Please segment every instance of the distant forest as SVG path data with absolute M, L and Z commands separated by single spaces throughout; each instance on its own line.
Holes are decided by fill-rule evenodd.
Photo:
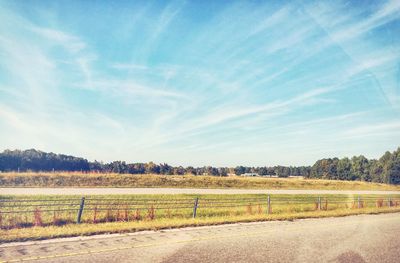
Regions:
M 243 166 L 231 167 L 214 167 L 210 166 L 198 167 L 193 167 L 171 166 L 167 164 L 156 164 L 152 162 L 146 163 L 127 163 L 123 161 L 114 161 L 109 163 L 97 162 L 99 161 L 90 162 L 86 159 L 62 154 L 47 153 L 33 149 L 23 151 L 19 150 L 6 150 L 0 153 L 0 172 L 21 172 L 32 171 L 37 172 L 41 171 L 45 172 L 52 171 L 72 171 L 106 173 L 135 174 L 149 174 L 182 175 L 186 174 L 201 175 L 224 176 L 231 174 L 241 175 L 247 173 L 253 173 L 262 176 L 276 176 L 280 177 L 297 176 L 302 176 L 309 178 L 361 181 L 395 184 L 400 184 L 400 147 L 392 153 L 388 151 L 379 159 L 368 159 L 362 155 L 349 158 L 327 158 L 319 160 L 312 166 L 298 166 L 248 167 Z

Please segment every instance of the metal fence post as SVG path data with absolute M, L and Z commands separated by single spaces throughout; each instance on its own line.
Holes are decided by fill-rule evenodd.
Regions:
M 78 213 L 77 220 L 77 224 L 80 224 L 81 222 L 81 217 L 83 212 L 85 200 L 85 197 L 83 197 L 81 198 L 80 207 Z
M 267 202 L 267 214 L 270 214 L 271 212 L 271 202 L 270 195 L 268 195 Z
M 198 197 L 196 197 L 194 202 L 193 213 L 193 218 L 195 218 L 197 213 L 198 201 Z
M 358 196 L 358 208 L 362 207 L 361 206 L 361 203 L 360 196 Z
M 318 197 L 318 210 L 321 210 L 321 197 Z

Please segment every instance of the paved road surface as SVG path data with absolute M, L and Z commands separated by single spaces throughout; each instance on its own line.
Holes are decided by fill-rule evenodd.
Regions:
M 42 195 L 89 195 L 112 194 L 375 194 L 379 195 L 394 194 L 400 194 L 400 191 L 379 191 L 357 190 L 282 190 L 273 189 L 275 190 L 261 189 L 203 189 L 181 188 L 0 188 L 0 194 L 9 195 L 19 195 L 23 194 Z
M 297 220 L 293 222 L 286 221 L 278 222 L 249 223 L 159 231 L 155 232 L 151 231 L 127 234 L 104 235 L 89 237 L 69 238 L 44 241 L 4 244 L 0 246 L 0 261 L 15 260 L 42 262 L 104 262 L 108 263 L 113 262 L 222 262 L 399 262 L 400 254 L 400 213 L 388 214 L 352 216 L 340 218 L 313 219 Z

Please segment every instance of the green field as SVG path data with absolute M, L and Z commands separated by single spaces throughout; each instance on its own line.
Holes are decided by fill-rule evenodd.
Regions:
M 346 181 L 292 178 L 276 178 L 244 177 L 234 176 L 226 177 L 182 175 L 155 175 L 147 174 L 143 175 L 121 174 L 95 174 L 73 173 L 0 173 L 0 186 L 3 187 L 150 187 L 195 188 L 231 188 L 254 189 L 303 189 L 336 190 L 400 190 L 400 186 L 356 181 Z
M 355 196 L 351 195 L 270 195 L 270 210 L 268 214 L 268 195 L 262 195 L 125 195 L 119 196 L 113 195 L 111 196 L 86 196 L 85 203 L 80 224 L 76 224 L 81 199 L 77 196 L 0 196 L 0 242 L 6 242 L 22 240 L 31 240 L 70 236 L 128 232 L 150 229 L 160 229 L 178 227 L 256 221 L 281 220 L 291 220 L 299 218 L 306 218 L 340 216 L 367 213 L 400 212 L 400 195 L 383 197 L 374 195 Z M 198 198 L 197 216 L 193 218 L 194 199 Z

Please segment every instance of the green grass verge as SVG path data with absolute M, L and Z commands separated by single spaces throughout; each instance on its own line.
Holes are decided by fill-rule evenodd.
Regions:
M 187 175 L 183 176 L 173 175 L 153 175 L 147 174 L 143 175 L 121 174 L 93 174 L 71 173 L 0 173 L 0 186 L 3 187 L 113 187 L 130 188 L 134 187 L 155 188 L 159 187 L 182 188 L 220 188 L 253 189 L 297 189 L 342 190 L 400 190 L 400 186 L 354 181 L 321 180 L 317 179 L 279 178 L 257 178 L 233 176 L 229 177 L 201 176 L 197 176 Z
M 151 221 L 133 222 L 116 222 L 97 224 L 87 224 L 59 226 L 37 227 L 22 229 L 0 230 L 0 243 L 9 242 L 35 240 L 39 240 L 63 237 L 84 236 L 109 233 L 123 233 L 147 230 L 156 230 L 196 226 L 201 226 L 225 224 L 243 222 L 254 222 L 278 220 L 290 220 L 310 218 L 339 217 L 351 215 L 366 214 L 391 213 L 400 212 L 400 207 L 395 208 L 366 208 L 354 210 L 343 209 L 332 211 L 319 211 L 311 212 L 289 213 L 266 215 L 267 214 L 227 217 L 219 217 L 201 218 L 193 219 L 189 218 L 177 219 L 163 219 Z
M 26 203 L 33 205 L 24 209 L 32 210 L 35 205 L 44 206 L 43 199 L 59 202 L 64 199 L 79 198 L 78 196 L 0 196 L 2 200 L 9 199 L 11 208 L 5 207 L 5 202 L 0 203 L 0 214 L 1 218 L 0 227 L 0 243 L 15 241 L 35 240 L 62 237 L 108 233 L 118 233 L 183 227 L 190 226 L 198 226 L 242 222 L 248 222 L 278 220 L 291 220 L 305 218 L 313 218 L 343 216 L 359 214 L 370 214 L 394 212 L 400 212 L 400 196 L 391 196 L 392 207 L 388 207 L 388 198 L 375 195 L 361 195 L 363 208 L 358 209 L 353 195 L 321 195 L 323 211 L 316 210 L 317 195 L 271 195 L 272 214 L 266 214 L 266 195 L 247 195 L 128 195 L 92 196 L 101 200 L 110 198 L 127 200 L 152 199 L 155 203 L 183 199 L 188 201 L 191 206 L 195 197 L 199 197 L 199 201 L 209 199 L 213 199 L 221 202 L 234 199 L 236 204 L 242 204 L 238 207 L 208 208 L 199 206 L 197 218 L 192 219 L 192 208 L 164 210 L 155 211 L 155 216 L 152 220 L 147 216 L 149 204 L 141 211 L 141 219 L 133 218 L 137 209 L 120 204 L 120 200 L 111 206 L 115 208 L 119 206 L 120 210 L 103 211 L 95 216 L 93 210 L 84 210 L 81 224 L 75 224 L 76 212 L 56 213 L 57 220 L 63 220 L 63 225 L 53 225 L 55 213 L 51 212 L 45 212 L 41 213 L 42 226 L 31 227 L 34 217 L 33 213 L 19 214 L 18 215 L 1 213 L 1 212 L 18 210 L 19 203 L 11 200 L 20 199 L 28 199 L 36 203 Z M 123 215 L 125 209 L 129 215 L 122 223 L 118 215 Z M 20 227 L 28 224 L 15 224 L 18 222 L 31 223 L 29 227 Z M 255 198 L 261 201 L 242 201 L 250 198 Z M 90 195 L 87 199 L 87 206 L 90 207 L 91 199 Z M 110 222 L 105 222 L 104 218 L 111 218 Z M 381 207 L 377 207 L 377 202 L 382 202 Z

